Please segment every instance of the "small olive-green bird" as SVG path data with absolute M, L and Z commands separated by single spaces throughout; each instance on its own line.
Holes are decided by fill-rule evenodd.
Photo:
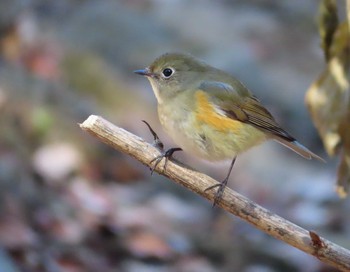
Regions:
M 228 73 L 213 67 L 186 54 L 172 53 L 167 53 L 156 59 L 151 65 L 144 69 L 133 72 L 147 77 L 151 84 L 158 103 L 158 113 L 161 124 L 176 144 L 180 146 L 184 151 L 203 159 L 211 161 L 232 160 L 229 171 L 225 179 L 219 184 L 207 188 L 207 190 L 219 187 L 214 200 L 214 205 L 219 201 L 226 185 L 237 155 L 267 140 L 272 139 L 282 144 L 308 160 L 314 158 L 324 160 L 302 145 L 279 125 L 270 113 L 250 91 L 239 81 Z

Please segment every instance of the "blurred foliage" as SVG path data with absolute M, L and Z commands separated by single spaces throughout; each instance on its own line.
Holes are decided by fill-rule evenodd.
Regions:
M 118 78 L 116 74 L 113 70 L 104 60 L 104 59 L 91 52 L 77 51 L 72 51 L 64 56 L 61 64 L 62 68 L 64 81 L 73 89 L 84 94 L 92 97 L 104 107 L 120 107 L 126 104 L 125 91 L 128 88 L 122 84 L 122 80 Z
M 336 0 L 326 0 L 320 5 L 319 18 L 319 32 L 321 39 L 321 45 L 324 51 L 325 57 L 328 62 L 330 58 L 330 48 L 332 44 L 333 37 L 338 25 L 338 16 L 336 8 Z
M 319 31 L 321 38 L 321 42 L 324 52 L 327 66 L 325 70 L 309 89 L 306 95 L 306 101 L 313 120 L 320 134 L 327 152 L 331 157 L 340 154 L 340 165 L 338 170 L 337 191 L 340 196 L 344 197 L 348 194 L 350 183 L 350 126 L 349 124 L 350 116 L 350 33 L 349 22 L 338 23 L 338 19 L 336 1 L 332 0 L 323 0 L 320 5 L 319 22 Z
M 20 271 L 50 272 L 121 271 L 207 271 L 332 271 L 316 259 L 273 239 L 218 209 L 212 209 L 210 203 L 159 176 L 150 176 L 148 169 L 133 159 L 116 151 L 81 131 L 78 125 L 90 114 L 98 114 L 151 141 L 152 137 L 140 120 L 146 119 L 158 133 L 162 133 L 156 114 L 155 99 L 150 87 L 145 80 L 134 75 L 131 70 L 142 68 L 158 55 L 168 51 L 181 51 L 193 53 L 213 64 L 235 74 L 262 98 L 271 95 L 266 101 L 283 121 L 284 125 L 302 136 L 303 143 L 312 145 L 315 134 L 304 111 L 298 106 L 306 88 L 317 70 L 318 56 L 316 52 L 313 14 L 317 8 L 314 1 L 239 0 L 225 1 L 92 0 L 88 1 L 0 0 L 0 271 L 13 272 L 4 266 L 6 259 L 11 260 Z M 327 233 L 327 238 L 349 248 L 350 219 L 347 215 L 350 202 L 340 201 L 330 187 L 331 163 L 320 169 L 318 162 L 307 162 L 287 152 L 274 152 L 274 145 L 266 145 L 242 156 L 232 181 L 231 186 L 273 211 L 287 216 L 297 224 Z M 337 14 L 330 12 L 323 21 L 326 36 L 324 46 L 330 56 L 327 62 L 329 67 L 320 80 L 339 87 L 322 90 L 326 102 L 329 94 L 337 102 L 325 104 L 337 116 L 336 122 L 329 120 L 330 132 L 341 135 L 349 134 L 342 114 L 346 105 L 341 90 L 346 82 L 338 70 L 344 68 L 331 56 L 342 54 L 347 41 L 340 38 L 346 29 L 337 24 Z M 208 166 L 182 155 L 190 165 L 220 179 L 225 166 Z M 349 167 L 345 163 L 340 166 L 341 176 L 345 177 Z M 348 150 L 349 143 L 340 139 L 350 135 L 336 138 Z M 275 158 L 266 161 L 266 153 Z M 324 120 L 332 117 L 325 113 Z M 166 141 L 166 135 L 159 134 Z

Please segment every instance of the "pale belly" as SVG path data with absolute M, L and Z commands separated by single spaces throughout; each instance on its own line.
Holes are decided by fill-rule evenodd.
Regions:
M 206 124 L 197 121 L 194 114 L 189 114 L 183 109 L 174 109 L 158 107 L 159 118 L 161 123 L 165 130 L 175 143 L 186 152 L 206 160 L 215 161 L 230 159 L 252 147 L 261 143 L 267 139 L 266 135 L 258 129 L 250 125 L 246 124 L 241 125 L 239 129 L 234 131 L 231 129 L 218 129 L 219 125 L 214 126 Z

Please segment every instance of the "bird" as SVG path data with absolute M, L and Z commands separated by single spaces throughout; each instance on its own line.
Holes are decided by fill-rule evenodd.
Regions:
M 167 133 L 179 147 L 169 149 L 158 157 L 157 163 L 164 157 L 168 158 L 176 151 L 182 150 L 195 156 L 208 161 L 218 161 L 231 160 L 229 170 L 224 180 L 219 183 L 205 189 L 205 191 L 218 187 L 214 199 L 214 206 L 219 203 L 228 181 L 237 156 L 247 150 L 268 140 L 274 140 L 290 149 L 306 159 L 315 159 L 325 161 L 301 144 L 290 134 L 280 126 L 272 115 L 261 103 L 256 96 L 235 77 L 226 72 L 211 66 L 189 54 L 179 53 L 166 53 L 155 59 L 146 69 L 135 70 L 134 73 L 147 77 L 150 83 L 157 101 L 158 114 L 160 123 Z

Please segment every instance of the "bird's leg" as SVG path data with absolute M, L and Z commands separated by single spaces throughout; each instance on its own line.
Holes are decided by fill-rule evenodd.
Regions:
M 164 145 L 161 141 L 157 134 L 148 123 L 144 120 L 141 121 L 144 122 L 146 124 L 154 138 L 152 145 L 158 149 L 159 149 L 162 153 L 164 149 Z
M 231 172 L 236 160 L 236 157 L 234 157 L 231 163 L 228 173 L 226 177 L 223 181 L 219 183 L 209 187 L 204 190 L 204 192 L 211 190 L 217 187 L 219 187 L 215 194 L 213 205 L 213 207 L 216 206 L 221 199 L 223 193 L 226 186 L 227 186 L 228 180 L 230 176 Z
M 166 171 L 166 168 L 168 160 L 171 159 L 172 156 L 174 152 L 178 151 L 182 151 L 182 149 L 180 148 L 171 148 L 165 151 L 164 150 L 164 146 L 163 144 L 156 133 L 146 121 L 142 120 L 147 126 L 149 129 L 154 138 L 153 145 L 154 146 L 162 152 L 160 155 L 153 159 L 152 159 L 150 163 L 151 163 L 155 162 L 153 167 L 151 169 L 151 175 L 152 175 L 155 169 L 162 160 L 164 157 L 165 159 L 165 161 L 163 171 Z

